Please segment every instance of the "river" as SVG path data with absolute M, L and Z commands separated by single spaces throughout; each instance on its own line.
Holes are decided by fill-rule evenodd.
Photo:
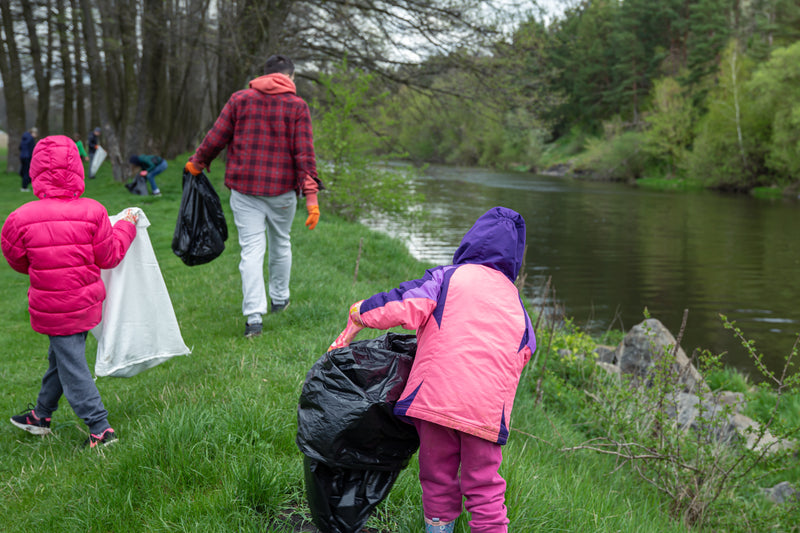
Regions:
M 696 348 L 724 354 L 723 362 L 751 376 L 754 381 L 762 381 L 745 349 L 722 324 L 720 315 L 728 316 L 754 343 L 769 369 L 779 372 L 800 330 L 800 312 L 796 303 L 800 292 L 800 201 L 765 200 L 707 192 L 677 193 L 645 190 L 621 184 L 588 182 L 548 176 L 468 168 L 432 167 L 412 185 L 426 196 L 422 208 L 434 222 L 431 227 L 411 229 L 381 220 L 366 221 L 368 225 L 402 239 L 416 258 L 434 264 L 449 264 L 461 238 L 477 217 L 491 207 L 501 205 L 517 210 L 527 222 L 526 301 L 537 309 L 546 300 L 546 311 L 552 310 L 552 293 L 542 298 L 547 280 L 551 280 L 558 306 L 582 328 L 596 334 L 610 328 L 626 330 L 644 319 L 645 309 L 678 336 L 685 308 L 689 315 L 681 346 L 690 356 Z

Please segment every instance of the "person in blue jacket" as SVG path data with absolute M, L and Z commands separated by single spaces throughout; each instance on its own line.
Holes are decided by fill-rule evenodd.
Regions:
M 19 150 L 20 148 L 20 160 L 21 192 L 28 192 L 31 182 L 30 174 L 29 173 L 32 156 L 38 134 L 38 129 L 34 127 L 22 134 Z

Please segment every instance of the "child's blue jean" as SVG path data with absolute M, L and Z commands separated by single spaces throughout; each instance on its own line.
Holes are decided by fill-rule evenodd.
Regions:
M 60 397 L 64 395 L 74 411 L 87 425 L 92 434 L 99 435 L 110 427 L 107 419 L 108 415 L 89 369 L 85 354 L 86 332 L 65 336 L 50 336 L 49 359 L 49 367 L 42 379 L 42 386 L 38 396 L 34 413 L 41 418 L 49 418 L 57 410 Z

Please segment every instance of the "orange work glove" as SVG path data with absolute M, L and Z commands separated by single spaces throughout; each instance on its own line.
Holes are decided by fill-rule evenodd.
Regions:
M 363 300 L 361 300 L 351 305 L 348 315 L 348 320 L 345 328 L 331 345 L 328 350 L 329 351 L 339 348 L 345 347 L 349 345 L 355 337 L 359 331 L 365 327 L 361 321 L 360 316 L 360 306 Z
M 198 175 L 202 172 L 202 168 L 198 166 L 196 166 L 193 162 L 189 161 L 190 162 L 187 162 L 185 166 L 185 170 L 189 172 L 194 176 Z
M 305 223 L 309 230 L 313 230 L 316 226 L 319 220 L 320 214 L 319 205 L 307 205 L 307 209 L 309 214 Z

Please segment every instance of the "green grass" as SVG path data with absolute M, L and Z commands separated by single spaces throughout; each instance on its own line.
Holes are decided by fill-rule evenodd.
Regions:
M 671 179 L 667 178 L 647 177 L 643 177 L 635 181 L 637 187 L 654 190 L 669 191 L 699 191 L 704 190 L 702 183 L 697 180 L 689 178 L 675 178 Z
M 778 187 L 755 187 L 750 190 L 750 194 L 756 198 L 767 199 L 779 199 L 784 197 L 784 193 L 782 188 Z
M 176 159 L 158 179 L 162 198 L 131 196 L 121 184 L 112 182 L 107 164 L 86 187 L 86 195 L 102 202 L 112 214 L 130 206 L 141 206 L 151 223 L 149 232 L 190 356 L 175 358 L 132 378 L 100 378 L 96 381 L 121 441 L 106 450 L 81 449 L 87 430 L 63 398 L 53 420 L 54 434 L 45 438 L 25 434 L 7 422 L 0 423 L 0 530 L 12 532 L 136 532 L 313 531 L 304 494 L 302 456 L 295 444 L 297 402 L 306 373 L 344 326 L 349 303 L 423 274 L 427 266 L 416 262 L 399 242 L 326 213 L 323 198 L 321 222 L 313 232 L 304 228 L 305 210 L 299 208 L 292 232 L 294 256 L 291 307 L 277 316 L 267 316 L 261 338 L 244 339 L 236 232 L 228 206 L 229 192 L 223 187 L 221 163 L 210 178 L 221 195 L 231 233 L 225 253 L 207 265 L 187 267 L 171 252 L 170 245 L 179 205 L 182 159 Z M 544 407 L 533 405 L 537 372 L 528 367 L 523 376 L 514 413 L 514 430 L 505 449 L 501 472 L 508 481 L 507 500 L 512 531 L 595 532 L 679 532 L 687 529 L 669 517 L 666 500 L 648 485 L 616 467 L 612 458 L 590 454 L 566 454 L 559 449 L 585 440 L 570 415 L 545 397 Z M 4 261 L 0 267 L 0 354 L 0 412 L 7 418 L 35 400 L 47 362 L 47 337 L 31 331 L 27 311 L 27 277 L 12 271 Z M 412 461 L 367 526 L 381 532 L 415 532 L 424 530 L 416 461 Z M 17 175 L 0 174 L 0 220 L 33 196 L 19 192 Z M 96 343 L 90 336 L 86 356 L 93 369 Z M 356 283 L 353 279 L 360 239 L 364 239 Z M 455 529 L 461 533 L 470 530 L 463 515 Z M 380 335 L 378 331 L 365 331 L 358 338 Z
M 708 373 L 705 378 L 712 390 L 728 391 L 743 393 L 746 401 L 746 407 L 744 413 L 760 423 L 765 424 L 774 417 L 776 421 L 786 427 L 800 428 L 800 391 L 792 389 L 783 392 L 779 399 L 776 392 L 765 383 L 759 386 L 751 382 L 746 375 L 732 368 L 725 368 Z

